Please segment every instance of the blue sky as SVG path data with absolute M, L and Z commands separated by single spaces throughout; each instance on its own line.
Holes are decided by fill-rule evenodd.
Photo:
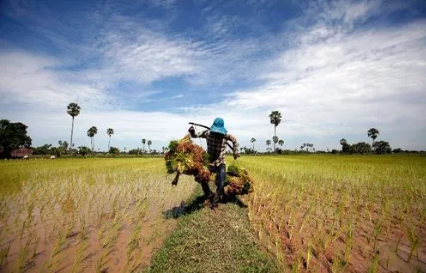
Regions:
M 393 147 L 426 150 L 426 7 L 425 1 L 367 1 L 272 1 L 260 0 L 238 1 L 231 0 L 221 1 L 138 0 L 128 1 L 75 1 L 3 0 L 0 5 L 0 117 L 27 124 L 35 146 L 69 139 L 71 118 L 66 112 L 67 103 L 76 102 L 83 108 L 75 121 L 74 144 L 78 146 L 91 144 L 86 132 L 90 126 L 97 126 L 96 149 L 106 150 L 108 140 L 106 130 L 109 126 L 115 130 L 111 143 L 121 149 L 140 147 L 142 138 L 153 140 L 153 148 L 159 149 L 170 141 L 184 135 L 190 121 L 210 125 L 215 117 L 223 117 L 228 131 L 237 137 L 241 146 L 251 146 L 250 138 L 256 138 L 256 149 L 265 150 L 265 140 L 273 137 L 273 128 L 267 117 L 272 110 L 281 111 L 283 119 L 277 130 L 277 136 L 285 141 L 285 148 L 294 149 L 306 142 L 313 143 L 318 150 L 339 148 L 339 140 L 345 137 L 349 143 L 368 141 L 367 130 L 372 127 L 379 129 L 381 139 L 389 141 Z

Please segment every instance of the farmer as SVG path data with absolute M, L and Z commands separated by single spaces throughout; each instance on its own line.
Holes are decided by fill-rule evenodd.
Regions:
M 228 140 L 233 142 L 233 155 L 235 160 L 239 157 L 238 150 L 238 144 L 236 138 L 229 134 L 227 134 L 227 131 L 224 126 L 224 120 L 221 118 L 216 118 L 211 128 L 200 133 L 196 133 L 193 125 L 188 130 L 192 138 L 206 138 L 207 146 L 207 150 L 210 160 L 209 169 L 211 172 L 216 174 L 216 181 L 217 189 L 215 194 L 213 195 L 207 182 L 202 182 L 201 185 L 205 196 L 211 199 L 211 208 L 214 209 L 218 207 L 218 202 L 223 199 L 224 189 L 224 185 L 226 177 L 225 152 L 227 143 Z

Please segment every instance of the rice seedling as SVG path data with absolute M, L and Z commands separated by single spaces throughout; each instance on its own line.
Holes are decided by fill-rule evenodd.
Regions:
M 407 271 L 406 259 L 416 255 L 426 248 L 425 238 L 426 178 L 426 158 L 411 156 L 311 156 L 307 157 L 297 156 L 264 156 L 260 157 L 243 157 L 237 162 L 251 173 L 255 182 L 254 194 L 249 197 L 249 219 L 260 219 L 252 224 L 257 232 L 272 226 L 276 232 L 264 233 L 263 241 L 268 240 L 274 242 L 276 256 L 285 254 L 282 260 L 293 261 L 290 265 L 283 265 L 288 270 L 299 270 L 297 261 L 299 253 L 305 253 L 306 265 L 309 256 L 309 271 L 318 270 L 313 265 L 328 264 L 330 270 L 339 271 L 346 270 L 360 272 L 364 272 L 368 269 L 373 272 L 377 271 L 378 260 L 388 261 L 389 270 Z M 401 244 L 411 246 L 407 256 L 391 256 L 390 261 L 386 252 L 380 249 L 394 249 L 397 254 Z M 408 268 L 414 269 L 426 262 L 421 253 L 419 259 L 408 259 Z M 335 252 L 333 258 L 327 253 L 331 251 Z M 358 265 L 351 264 L 353 260 L 358 261 Z M 405 228 L 406 224 L 411 227 L 411 231 Z M 398 236 L 402 231 L 406 236 Z
M 173 218 L 166 224 L 155 220 L 163 217 L 162 212 L 180 203 L 191 195 L 196 185 L 188 178 L 183 177 L 177 187 L 170 187 L 170 178 L 164 175 L 164 159 L 90 159 L 84 160 L 62 159 L 55 161 L 27 161 L 24 168 L 22 161 L 9 161 L 0 163 L 0 201 L 2 224 L 0 235 L 0 252 L 2 270 L 18 272 L 30 266 L 33 272 L 77 272 L 82 269 L 93 271 L 105 269 L 121 272 L 127 259 L 126 249 L 117 243 L 126 239 L 127 234 L 131 234 L 144 220 L 144 229 L 159 230 L 155 233 L 151 232 L 141 233 L 141 228 L 136 230 L 135 240 L 141 248 L 147 247 L 139 244 L 139 240 L 164 240 L 173 225 Z M 131 260 L 133 269 L 138 264 L 146 264 L 146 261 L 136 261 L 140 256 L 132 254 Z M 107 257 L 114 255 L 114 262 Z M 65 263 L 70 259 L 73 263 Z

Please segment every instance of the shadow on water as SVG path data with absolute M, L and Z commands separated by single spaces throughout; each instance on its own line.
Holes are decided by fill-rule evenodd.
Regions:
M 195 212 L 204 208 L 205 207 L 209 207 L 210 201 L 204 196 L 199 196 L 191 201 L 188 205 L 182 200 L 181 204 L 163 212 L 163 214 L 166 219 L 177 218 L 181 216 Z M 242 208 L 249 207 L 241 201 L 237 196 L 226 196 L 219 204 L 233 203 L 237 205 Z

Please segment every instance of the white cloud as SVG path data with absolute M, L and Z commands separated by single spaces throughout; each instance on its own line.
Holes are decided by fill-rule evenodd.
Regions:
M 60 63 L 52 58 L 44 56 L 38 56 L 24 52 L 19 51 L 7 52 L 0 52 L 0 94 L 3 98 L 0 103 L 4 107 L 11 104 L 20 105 L 35 106 L 33 108 L 42 107 L 46 110 L 77 100 L 83 103 L 87 103 L 95 107 L 106 104 L 109 100 L 101 91 L 89 85 L 79 82 L 70 82 L 59 73 L 52 72 L 52 68 Z M 31 108 L 26 110 L 34 110 Z
M 96 143 L 104 149 L 107 144 L 106 128 L 112 127 L 115 131 L 112 141 L 113 146 L 132 148 L 139 146 L 142 138 L 151 139 L 156 150 L 166 145 L 169 140 L 181 137 L 186 133 L 189 121 L 203 123 L 209 126 L 216 116 L 223 117 L 229 132 L 237 137 L 243 146 L 251 146 L 250 139 L 256 137 L 256 147 L 264 149 L 266 139 L 272 138 L 273 128 L 267 117 L 272 110 L 279 110 L 284 118 L 278 129 L 278 136 L 286 141 L 285 147 L 293 149 L 305 142 L 315 143 L 318 149 L 338 148 L 340 138 L 345 137 L 352 142 L 367 141 L 366 131 L 372 126 L 382 131 L 380 137 L 390 141 L 394 147 L 425 149 L 426 115 L 425 105 L 426 69 L 426 22 L 421 20 L 398 26 L 374 26 L 358 28 L 357 24 L 365 22 L 383 11 L 383 3 L 379 1 L 337 2 L 321 2 L 316 6 L 310 6 L 303 17 L 295 20 L 293 28 L 278 35 L 265 35 L 261 37 L 234 37 L 231 32 L 235 24 L 241 24 L 234 18 L 220 17 L 209 27 L 213 39 L 188 38 L 182 35 L 168 35 L 166 31 L 153 31 L 148 27 L 122 17 L 112 23 L 100 36 L 98 43 L 88 51 L 100 57 L 100 62 L 88 69 L 60 71 L 51 67 L 61 66 L 63 60 L 21 52 L 0 52 L 0 85 L 1 105 L 19 105 L 15 110 L 9 107 L 1 110 L 2 118 L 22 121 L 30 126 L 30 132 L 36 145 L 68 139 L 71 119 L 65 112 L 66 104 L 77 99 L 82 108 L 81 115 L 76 118 L 75 142 L 77 146 L 89 145 L 90 141 L 86 136 L 86 130 L 94 124 L 99 130 Z M 107 92 L 110 87 L 121 81 L 134 81 L 141 84 L 141 91 L 130 99 L 133 104 L 137 99 L 149 104 L 160 93 L 150 85 L 169 77 L 182 77 L 190 87 L 198 86 L 219 88 L 227 84 L 257 82 L 261 85 L 230 91 L 220 103 L 208 105 L 185 105 L 185 92 L 168 98 L 166 93 L 162 100 L 179 99 L 182 103 L 182 112 L 170 113 L 163 109 L 152 112 L 128 111 L 129 104 L 118 103 L 119 93 Z M 31 111 L 20 110 L 27 105 Z
M 109 75 L 116 79 L 128 79 L 148 84 L 154 81 L 163 79 L 172 76 L 179 76 L 193 74 L 197 72 L 197 67 L 193 60 L 196 54 L 193 44 L 183 39 L 171 39 L 149 31 L 141 29 L 132 31 L 132 38 L 129 39 L 130 34 L 109 33 L 105 39 L 103 51 L 103 64 L 105 67 L 101 72 L 99 76 L 104 75 Z

